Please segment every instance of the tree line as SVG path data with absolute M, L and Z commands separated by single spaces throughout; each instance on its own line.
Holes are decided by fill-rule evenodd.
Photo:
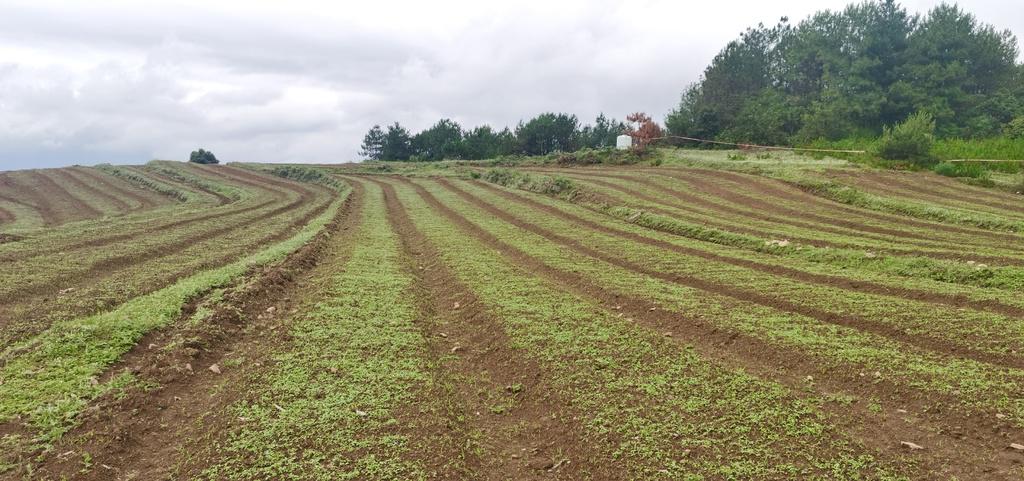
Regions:
M 1019 48 L 1013 33 L 983 23 L 956 5 L 940 4 L 923 15 L 912 14 L 894 0 L 868 0 L 837 11 L 821 11 L 794 25 L 785 17 L 775 26 L 749 28 L 716 55 L 699 80 L 687 87 L 664 121 L 668 134 L 729 142 L 777 145 L 795 145 L 849 139 L 875 139 L 896 144 L 895 151 L 905 151 L 912 144 L 921 150 L 929 138 L 983 138 L 1001 136 L 1024 138 L 1024 65 L 1017 63 Z M 581 126 L 575 115 L 546 113 L 499 132 L 486 125 L 467 130 L 448 118 L 414 135 L 396 122 L 385 128 L 374 126 L 364 138 L 361 155 L 374 160 L 482 159 L 511 154 L 542 155 L 550 152 L 614 146 L 616 136 L 628 130 L 626 124 L 600 115 L 593 125 Z
M 466 129 L 451 119 L 442 119 L 429 128 L 414 134 L 397 122 L 383 128 L 379 125 L 374 125 L 365 136 L 359 154 L 368 160 L 431 161 L 446 159 L 486 159 L 506 155 L 543 155 L 557 151 L 568 152 L 586 148 L 599 148 L 615 146 L 617 136 L 628 130 L 625 123 L 599 114 L 593 124 L 582 125 L 575 115 L 563 113 L 543 113 L 527 121 L 519 123 L 514 129 L 504 128 L 499 131 L 487 125 Z
M 840 11 L 821 11 L 793 26 L 784 17 L 776 26 L 750 28 L 725 47 L 705 70 L 701 79 L 684 90 L 680 103 L 665 120 L 670 133 L 720 140 L 781 145 L 812 141 L 879 136 L 885 126 L 896 125 L 918 112 L 934 119 L 936 136 L 974 138 L 1000 135 L 1024 114 L 1024 66 L 1017 64 L 1018 44 L 1011 32 L 982 23 L 956 5 L 940 4 L 923 16 L 913 15 L 893 0 L 856 3 Z

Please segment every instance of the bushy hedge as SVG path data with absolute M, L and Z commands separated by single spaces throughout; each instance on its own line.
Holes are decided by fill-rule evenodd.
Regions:
M 876 147 L 878 156 L 887 160 L 902 160 L 921 165 L 932 163 L 935 159 L 932 150 L 935 140 L 935 119 L 929 114 L 920 112 L 910 116 L 907 120 L 894 126 L 885 128 L 883 134 Z

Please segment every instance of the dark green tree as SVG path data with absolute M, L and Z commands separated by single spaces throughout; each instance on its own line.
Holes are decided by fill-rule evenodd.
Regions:
M 200 149 L 191 152 L 189 161 L 193 163 L 204 164 L 218 164 L 219 161 L 212 152 L 200 148 Z
M 457 159 L 462 158 L 462 152 L 463 130 L 459 124 L 449 119 L 442 119 L 431 127 L 416 134 L 412 139 L 412 144 L 416 157 L 422 160 L 433 161 L 447 159 Z
M 500 155 L 500 147 L 499 134 L 493 130 L 490 126 L 484 125 L 475 128 L 465 134 L 462 143 L 462 152 L 466 159 L 488 159 Z
M 374 125 L 367 133 L 364 137 L 363 142 L 361 146 L 360 155 L 366 159 L 373 160 L 382 160 L 385 140 L 385 134 L 380 125 Z
M 557 151 L 569 152 L 577 149 L 579 144 L 579 122 L 575 115 L 560 113 L 544 113 L 524 123 L 520 122 L 516 129 L 515 134 L 522 152 L 528 155 L 542 155 Z
M 602 113 L 597 117 L 593 126 L 589 125 L 583 127 L 580 132 L 580 143 L 582 147 L 599 148 L 613 147 L 616 143 L 616 137 L 624 132 L 627 126 L 623 122 L 608 118 Z
M 381 160 L 408 161 L 412 157 L 413 153 L 411 137 L 408 131 L 397 122 L 387 127 L 381 150 Z

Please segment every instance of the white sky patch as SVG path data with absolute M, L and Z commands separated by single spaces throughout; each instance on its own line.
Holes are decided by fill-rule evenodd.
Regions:
M 545 111 L 572 112 L 588 123 L 600 112 L 620 119 L 632 111 L 645 111 L 660 120 L 720 49 L 748 26 L 773 24 L 786 15 L 793 24 L 819 9 L 843 9 L 848 0 L 816 0 L 683 2 L 671 0 L 535 0 L 512 2 L 457 0 L 430 2 L 380 0 L 371 2 L 257 1 L 104 1 L 80 2 L 0 0 L 0 169 L 106 162 L 142 163 L 152 158 L 185 159 L 193 148 L 204 147 L 226 160 L 274 162 L 338 162 L 355 160 L 363 135 L 370 126 L 398 121 L 415 132 L 446 116 L 468 128 L 485 123 L 501 129 Z M 1024 32 L 1024 11 L 1014 2 L 979 0 L 960 5 L 995 27 Z M 924 12 L 938 0 L 905 1 L 908 11 Z

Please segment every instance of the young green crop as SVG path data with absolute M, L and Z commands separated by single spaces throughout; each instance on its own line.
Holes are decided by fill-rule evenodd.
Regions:
M 793 398 L 782 386 L 736 371 L 723 369 L 657 334 L 617 317 L 599 305 L 580 299 L 504 260 L 499 252 L 483 245 L 447 221 L 407 187 L 399 187 L 399 196 L 416 224 L 440 250 L 443 258 L 456 274 L 504 324 L 510 338 L 529 357 L 539 360 L 545 375 L 571 399 L 596 449 L 605 449 L 631 471 L 634 479 L 859 478 L 896 479 L 895 475 L 867 451 L 837 434 L 811 403 Z
M 399 427 L 395 412 L 407 403 L 416 402 L 412 395 L 427 379 L 423 339 L 413 323 L 417 313 L 408 296 L 414 279 L 401 266 L 397 235 L 389 228 L 379 188 L 367 184 L 362 221 L 350 240 L 352 252 L 347 263 L 335 257 L 329 262 L 338 264 L 327 290 L 327 297 L 307 306 L 290 325 L 291 346 L 274 357 L 274 367 L 255 381 L 260 391 L 230 409 L 235 418 L 245 420 L 232 429 L 215 456 L 215 464 L 203 470 L 204 479 L 382 479 L 406 480 L 426 478 L 423 466 L 408 458 L 408 439 Z
M 1010 413 L 1016 423 L 1024 418 L 1024 405 L 1014 396 L 1024 385 L 1024 375 L 1015 369 L 1001 368 L 974 361 L 958 359 L 915 347 L 881 336 L 818 321 L 814 319 L 724 297 L 710 292 L 682 286 L 611 265 L 560 246 L 467 205 L 456 196 L 433 185 L 426 185 L 440 200 L 490 232 L 540 261 L 560 270 L 579 273 L 599 284 L 625 294 L 648 299 L 687 318 L 694 318 L 776 344 L 780 350 L 804 351 L 815 360 L 807 362 L 830 372 L 862 372 L 866 369 L 879 371 L 887 379 L 897 384 L 945 395 L 955 390 L 962 407 L 969 410 L 979 409 Z M 630 249 L 623 240 L 618 253 Z
M 111 311 L 84 317 L 59 321 L 35 337 L 9 344 L 0 354 L 6 362 L 0 370 L 0 422 L 10 422 L 19 419 L 39 435 L 33 442 L 45 447 L 73 425 L 76 415 L 92 399 L 109 389 L 110 385 L 95 382 L 100 375 L 147 332 L 172 322 L 179 317 L 182 307 L 188 301 L 214 288 L 231 283 L 254 267 L 276 262 L 305 243 L 321 230 L 341 206 L 343 199 L 336 199 L 329 208 L 291 237 L 229 264 L 194 274 L 157 291 L 131 300 Z

